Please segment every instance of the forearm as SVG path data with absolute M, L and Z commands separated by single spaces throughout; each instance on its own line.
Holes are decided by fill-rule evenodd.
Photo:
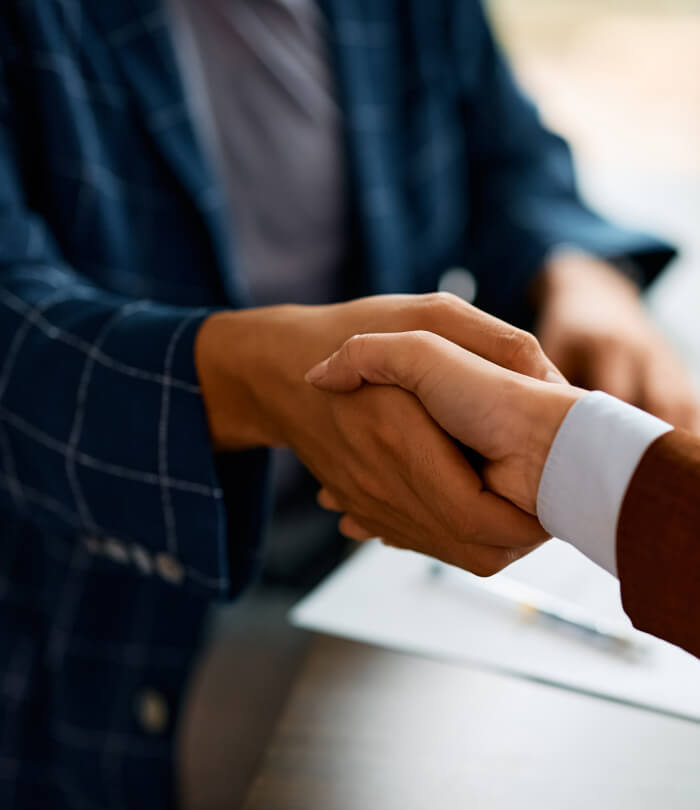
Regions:
M 270 400 L 274 395 L 262 358 L 265 353 L 261 343 L 271 340 L 263 324 L 275 319 L 275 309 L 216 313 L 204 320 L 199 329 L 195 344 L 195 362 L 213 445 L 217 452 L 230 451 L 283 444 L 283 440 L 272 419 L 268 416 Z
M 589 253 L 578 251 L 572 248 L 562 247 L 551 252 L 538 270 L 529 287 L 529 297 L 536 311 L 540 311 L 549 301 L 562 295 L 575 294 L 582 284 L 589 285 L 592 281 L 600 286 L 604 285 L 616 293 L 627 297 L 637 303 L 640 297 L 640 287 L 630 275 L 622 272 L 614 265 Z
M 324 319 L 332 308 L 289 305 L 213 313 L 201 323 L 195 343 L 195 362 L 214 448 L 218 451 L 237 451 L 260 447 L 289 446 L 291 431 L 305 420 L 304 399 L 308 393 L 303 383 L 303 373 L 324 349 L 319 346 L 327 339 L 334 348 L 333 333 Z M 347 335 L 341 330 L 337 340 L 342 340 Z

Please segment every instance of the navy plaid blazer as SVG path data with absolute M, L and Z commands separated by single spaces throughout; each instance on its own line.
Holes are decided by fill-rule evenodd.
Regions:
M 246 307 L 246 292 L 235 271 L 222 195 L 196 141 L 175 62 L 165 11 L 158 0 L 4 0 L 0 8 L 0 761 L 0 805 L 4 808 L 122 808 L 152 810 L 173 803 L 173 731 L 208 604 L 239 594 L 256 569 L 265 500 L 266 455 L 262 450 L 213 458 L 193 361 L 195 332 L 214 307 Z M 568 243 L 609 258 L 635 254 L 649 281 L 670 255 L 652 239 L 611 226 L 583 206 L 576 194 L 571 160 L 564 142 L 541 127 L 534 109 L 519 93 L 493 41 L 478 0 L 323 0 L 346 127 L 347 159 L 361 275 L 352 280 L 361 293 L 432 291 L 448 266 L 468 266 L 479 282 L 478 304 L 504 317 L 517 318 L 529 280 L 553 245 Z

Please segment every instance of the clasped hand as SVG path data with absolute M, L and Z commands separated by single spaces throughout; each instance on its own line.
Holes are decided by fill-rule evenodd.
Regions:
M 397 387 L 414 395 L 431 418 L 448 434 L 479 453 L 486 460 L 479 476 L 455 456 L 449 471 L 436 465 L 433 459 L 424 467 L 428 480 L 434 477 L 429 495 L 444 507 L 448 529 L 440 535 L 426 533 L 420 525 L 404 526 L 397 532 L 390 516 L 395 515 L 396 503 L 389 514 L 361 511 L 364 506 L 327 485 L 319 494 L 319 503 L 326 508 L 345 513 L 339 526 L 345 535 L 359 541 L 378 535 L 390 545 L 422 552 L 482 575 L 491 575 L 532 550 L 530 524 L 536 514 L 537 492 L 545 461 L 559 427 L 571 407 L 585 392 L 549 375 L 549 382 L 517 373 L 466 350 L 431 332 L 417 331 L 400 334 L 357 335 L 345 343 L 342 348 L 307 374 L 307 381 L 325 391 L 354 396 L 361 394 L 365 383 Z M 388 482 L 397 472 L 386 470 L 383 479 Z M 457 474 L 461 491 L 455 491 L 453 475 Z M 533 344 L 527 350 L 534 356 L 540 350 Z M 454 515 L 461 515 L 461 526 L 454 523 Z M 409 436 L 406 451 L 411 452 Z M 545 539 L 541 529 L 538 540 Z
M 548 539 L 536 517 L 536 496 L 545 461 L 560 424 L 583 391 L 568 385 L 533 336 L 494 318 L 449 294 L 422 296 L 382 296 L 322 307 L 284 306 L 214 314 L 204 323 L 197 340 L 196 361 L 214 446 L 222 452 L 262 446 L 290 446 L 321 484 L 320 504 L 343 513 L 340 530 L 357 541 L 378 535 L 391 545 L 423 552 L 481 575 L 492 575 Z M 678 393 L 663 403 L 691 402 L 678 411 L 685 420 L 697 420 L 698 410 L 681 375 L 676 374 Z M 478 473 L 467 461 L 454 439 L 479 453 L 486 462 Z M 551 302 L 570 299 L 567 280 L 551 294 L 546 312 L 559 311 Z M 547 334 L 562 334 L 550 323 Z
M 571 407 L 585 392 L 548 373 L 543 381 L 535 369 L 544 367 L 540 358 L 529 370 L 521 366 L 516 373 L 512 358 L 494 353 L 488 360 L 426 330 L 396 334 L 357 335 L 345 343 L 342 348 L 307 374 L 307 381 L 322 390 L 357 397 L 368 384 L 397 387 L 415 396 L 432 419 L 448 434 L 479 453 L 486 460 L 478 478 L 474 471 L 464 471 L 454 480 L 452 470 L 442 469 L 424 448 L 406 446 L 406 453 L 425 454 L 429 489 L 424 491 L 443 505 L 447 526 L 452 521 L 453 533 L 429 534 L 419 523 L 396 531 L 391 518 L 396 512 L 396 504 L 383 517 L 329 485 L 320 491 L 318 500 L 324 508 L 344 513 L 339 530 L 357 541 L 380 535 L 387 544 L 423 552 L 481 575 L 493 574 L 528 552 L 533 535 L 524 517 L 537 515 L 537 495 L 546 461 L 558 430 Z M 653 402 L 654 410 L 682 427 L 698 428 L 700 410 L 682 373 L 666 375 L 676 386 Z M 656 353 L 669 359 L 655 370 L 681 367 L 661 342 L 654 344 Z M 527 346 L 527 356 L 538 359 L 542 351 L 535 341 Z M 507 502 L 520 509 L 520 516 L 506 510 Z M 397 472 L 385 470 L 384 482 Z M 646 372 L 649 379 L 655 380 L 653 367 Z M 454 523 L 454 515 L 462 515 L 462 524 Z M 613 376 L 607 388 L 614 388 L 617 378 Z M 458 470 L 460 463 L 455 459 L 451 467 Z M 494 328 L 509 329 L 500 322 Z M 453 487 L 458 479 L 461 493 Z
M 543 542 L 547 536 L 534 515 L 488 489 L 456 444 L 413 393 L 399 386 L 364 386 L 343 395 L 308 384 L 303 377 L 309 369 L 356 334 L 424 332 L 408 342 L 429 340 L 424 334 L 440 335 L 448 346 L 463 347 L 495 363 L 541 379 L 562 379 L 532 336 L 494 318 L 448 293 L 422 296 L 383 296 L 323 307 L 286 306 L 213 314 L 200 330 L 196 350 L 197 365 L 214 445 L 221 452 L 261 446 L 290 446 L 333 499 L 332 504 L 348 514 L 340 526 L 349 536 L 380 536 L 393 545 L 419 550 L 481 574 L 493 573 Z M 351 360 L 361 343 L 352 342 L 346 353 Z M 482 453 L 486 448 L 474 441 L 470 444 Z M 484 436 L 492 431 L 484 424 Z

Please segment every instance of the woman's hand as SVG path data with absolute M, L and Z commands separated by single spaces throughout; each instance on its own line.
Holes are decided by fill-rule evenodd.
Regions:
M 585 392 L 567 385 L 543 382 L 504 369 L 434 334 L 420 331 L 402 334 L 357 336 L 348 341 L 337 353 L 308 373 L 307 380 L 325 391 L 338 393 L 365 390 L 363 383 L 395 386 L 413 394 L 442 429 L 465 445 L 475 450 L 487 460 L 482 476 L 490 490 L 532 515 L 536 514 L 537 491 L 546 459 L 558 429 L 570 408 Z M 348 504 L 329 490 L 319 496 L 323 506 L 347 513 L 344 526 L 355 539 L 365 539 L 368 535 L 359 531 L 360 520 Z M 433 554 L 432 548 L 416 549 Z M 483 544 L 491 545 L 487 537 Z

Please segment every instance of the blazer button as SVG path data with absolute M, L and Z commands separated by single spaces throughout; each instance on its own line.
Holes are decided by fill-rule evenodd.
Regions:
M 169 554 L 161 553 L 156 556 L 155 561 L 156 570 L 165 581 L 177 586 L 183 582 L 185 574 L 183 566 L 173 557 Z
M 169 722 L 170 712 L 167 701 L 161 693 L 147 687 L 137 695 L 135 703 L 135 712 L 140 726 L 146 733 L 154 735 L 161 734 L 166 731 Z
M 441 277 L 438 284 L 438 290 L 441 292 L 449 292 L 463 299 L 469 303 L 473 303 L 476 299 L 478 290 L 478 285 L 476 279 L 473 274 L 463 268 L 456 267 L 447 270 Z

